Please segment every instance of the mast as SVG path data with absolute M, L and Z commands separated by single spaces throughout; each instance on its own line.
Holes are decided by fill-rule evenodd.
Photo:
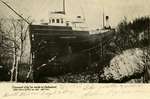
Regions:
M 65 0 L 63 0 L 63 14 L 66 14 L 65 7 Z
M 105 20 L 104 9 L 103 10 L 103 29 L 105 26 Z
M 63 6 L 62 10 L 60 11 L 55 11 L 51 13 L 60 14 L 64 14 L 65 15 L 66 14 L 65 7 L 65 0 L 63 0 L 62 4 L 63 3 L 62 7 Z
M 80 5 L 82 13 L 84 22 L 86 21 L 85 14 L 83 9 Z

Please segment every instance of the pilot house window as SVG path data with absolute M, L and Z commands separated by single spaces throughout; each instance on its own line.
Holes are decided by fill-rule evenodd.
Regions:
M 58 19 L 55 21 L 58 23 L 60 23 L 60 20 Z
M 55 19 L 52 19 L 52 23 L 55 23 Z
M 61 19 L 61 23 L 63 23 L 63 19 Z
M 49 18 L 49 23 L 51 23 L 51 20 Z

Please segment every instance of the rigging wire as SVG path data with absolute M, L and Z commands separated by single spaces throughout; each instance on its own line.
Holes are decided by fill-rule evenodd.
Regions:
M 23 17 L 16 11 L 8 4 L 2 0 L 0 0 L 0 2 L 4 4 L 5 5 L 10 9 L 17 15 L 22 19 L 28 24 L 30 25 L 31 23 Z

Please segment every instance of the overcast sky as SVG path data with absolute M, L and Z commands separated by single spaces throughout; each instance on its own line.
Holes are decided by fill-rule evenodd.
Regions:
M 131 20 L 137 17 L 144 16 L 149 16 L 150 14 L 150 0 L 66 0 L 66 8 L 68 16 L 72 16 L 83 15 L 83 13 L 84 13 L 87 23 L 89 27 L 96 28 L 100 26 L 102 26 L 102 18 L 103 8 L 106 15 L 110 16 L 110 24 L 114 26 L 115 26 L 126 16 L 128 20 Z M 5 1 L 9 4 L 17 11 L 25 17 L 31 16 L 30 17 L 33 19 L 38 20 L 43 19 L 47 19 L 48 17 L 48 13 L 51 11 L 57 10 L 61 10 L 62 8 L 62 0 L 2 0 Z M 16 17 L 13 12 L 8 9 L 4 4 L 0 3 L 0 16 L 3 17 Z

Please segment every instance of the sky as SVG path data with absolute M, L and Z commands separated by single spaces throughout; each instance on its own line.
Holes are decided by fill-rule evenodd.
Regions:
M 86 19 L 86 22 L 90 28 L 97 28 L 102 27 L 102 15 L 104 11 L 105 15 L 108 15 L 110 19 L 109 21 L 110 21 L 111 26 L 115 27 L 118 23 L 126 17 L 129 21 L 134 19 L 138 17 L 145 16 L 149 16 L 150 14 L 150 9 L 149 4 L 150 6 L 150 0 L 66 0 L 66 11 L 68 16 L 70 17 L 74 17 L 80 15 L 84 15 Z M 59 10 L 63 9 L 62 8 L 62 0 L 2 0 L 8 3 L 13 8 L 23 16 L 26 18 L 29 17 L 34 20 L 38 21 L 42 19 L 48 19 L 49 13 L 49 12 Z M 12 17 L 16 17 L 16 16 L 11 10 L 7 8 L 4 4 L 0 3 L 0 17 L 4 17 L 8 18 Z

